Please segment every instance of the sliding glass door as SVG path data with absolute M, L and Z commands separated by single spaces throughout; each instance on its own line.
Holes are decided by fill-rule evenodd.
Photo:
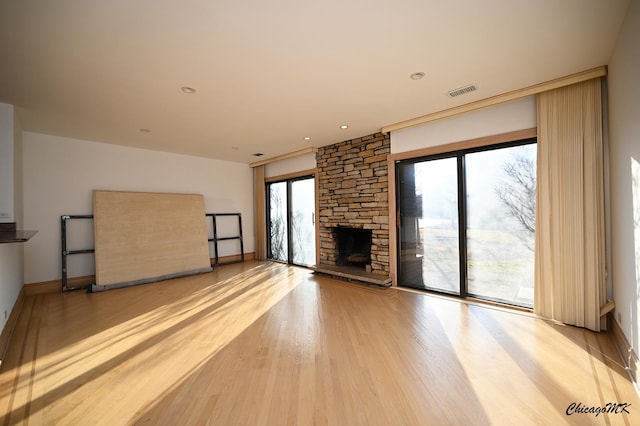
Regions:
M 458 185 L 456 157 L 451 158 L 433 159 L 416 163 L 401 164 L 398 169 L 400 180 L 399 203 L 401 216 L 399 262 L 400 275 L 402 285 L 418 288 L 430 289 L 455 294 L 460 294 L 459 226 L 457 189 Z
M 466 192 L 468 291 L 469 295 L 529 307 L 533 306 L 534 241 L 535 231 L 536 144 L 531 144 L 466 154 L 465 158 Z
M 536 145 L 534 140 L 529 140 L 401 162 L 397 166 L 399 228 L 398 267 L 399 285 L 485 299 L 525 307 L 533 307 L 533 251 L 535 224 Z
M 316 263 L 315 226 L 315 180 L 311 178 L 291 181 L 291 195 L 290 199 L 291 209 L 290 215 L 291 225 L 291 263 L 299 265 L 312 265 Z
M 315 179 L 311 177 L 304 177 L 267 184 L 268 206 L 269 251 L 268 255 L 270 259 L 298 265 L 308 266 L 316 263 L 315 216 Z
M 268 199 L 269 207 L 268 209 L 269 215 L 268 219 L 269 223 L 269 251 L 268 255 L 270 259 L 286 262 L 288 261 L 289 244 L 287 194 L 287 182 L 277 182 L 268 184 Z

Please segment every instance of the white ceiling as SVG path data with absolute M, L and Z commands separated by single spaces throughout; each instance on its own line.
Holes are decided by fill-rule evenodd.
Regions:
M 17 105 L 23 130 L 247 163 L 315 146 L 325 145 L 377 132 L 383 126 L 607 64 L 628 6 L 628 0 L 270 0 L 0 0 L 0 102 Z M 450 99 L 445 92 L 473 83 L 478 91 Z M 414 82 L 409 75 L 421 71 L 427 76 Z M 195 87 L 196 94 L 183 94 L 181 86 Z M 264 158 L 251 156 L 257 152 L 265 153 Z

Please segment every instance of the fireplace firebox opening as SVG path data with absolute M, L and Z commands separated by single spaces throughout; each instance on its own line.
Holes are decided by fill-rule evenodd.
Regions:
M 372 230 L 338 226 L 334 228 L 333 232 L 336 243 L 337 251 L 336 265 L 341 266 L 349 265 L 354 266 L 358 266 L 364 268 L 371 263 Z

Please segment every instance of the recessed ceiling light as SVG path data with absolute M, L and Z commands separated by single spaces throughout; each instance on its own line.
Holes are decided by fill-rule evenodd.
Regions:
M 423 72 L 415 72 L 410 75 L 410 78 L 413 80 L 418 80 L 424 77 L 425 75 L 425 73 Z
M 184 86 L 180 88 L 184 93 L 191 94 L 195 93 L 197 91 L 194 88 L 186 86 Z
M 307 136 L 308 137 L 304 137 L 304 140 L 309 141 L 307 140 L 311 140 L 311 138 Z
M 342 129 L 347 129 L 348 127 L 348 125 L 344 124 L 339 127 Z
M 150 133 L 151 131 L 150 129 L 144 128 L 140 128 L 139 131 L 145 133 Z

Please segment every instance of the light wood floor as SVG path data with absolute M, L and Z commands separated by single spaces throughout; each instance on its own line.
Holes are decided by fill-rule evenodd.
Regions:
M 413 425 L 640 424 L 640 400 L 621 365 L 609 334 L 556 325 L 527 315 L 394 289 L 377 289 L 316 276 L 304 269 L 269 263 L 251 262 L 221 267 L 209 274 L 94 294 L 79 292 L 27 297 L 14 337 L 0 370 L 0 410 L 4 424 L 89 425 L 147 424 L 286 425 Z M 600 407 L 608 403 L 628 403 L 629 414 L 565 414 L 571 403 Z

